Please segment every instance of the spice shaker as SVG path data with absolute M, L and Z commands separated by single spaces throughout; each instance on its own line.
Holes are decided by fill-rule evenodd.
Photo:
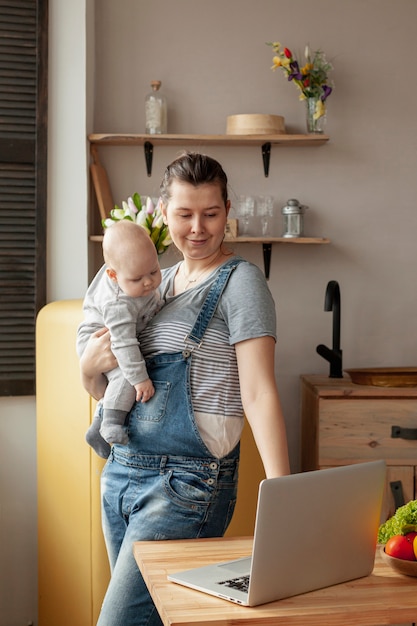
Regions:
M 284 217 L 284 224 L 283 237 L 291 238 L 298 237 L 302 237 L 304 229 L 303 218 L 305 210 L 309 207 L 305 205 L 301 205 L 297 199 L 289 199 L 286 205 L 281 210 L 282 214 Z

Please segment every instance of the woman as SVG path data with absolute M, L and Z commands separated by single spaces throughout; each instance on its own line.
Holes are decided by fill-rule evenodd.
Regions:
M 236 497 L 240 439 L 244 413 L 250 424 L 268 478 L 290 473 L 284 422 L 274 375 L 275 333 L 275 307 L 262 272 L 255 266 L 232 254 L 223 247 L 224 232 L 230 205 L 227 193 L 227 177 L 218 162 L 204 155 L 188 153 L 175 160 L 166 170 L 161 186 L 164 218 L 176 247 L 181 251 L 184 260 L 163 272 L 161 290 L 165 305 L 141 334 L 140 343 L 156 393 L 147 403 L 136 403 L 128 423 L 129 442 L 127 446 L 114 445 L 102 476 L 102 506 L 103 526 L 112 574 L 97 626 L 126 626 L 161 625 L 160 620 L 133 557 L 133 541 L 223 536 L 232 516 Z M 103 330 L 93 335 L 82 359 L 82 376 L 87 390 L 95 397 L 102 397 L 105 379 L 101 373 L 116 365 L 109 349 L 108 334 Z

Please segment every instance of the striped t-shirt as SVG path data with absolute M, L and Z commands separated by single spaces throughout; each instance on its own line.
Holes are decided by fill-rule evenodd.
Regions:
M 232 273 L 213 318 L 204 336 L 201 346 L 193 351 L 191 367 L 191 392 L 195 417 L 201 436 L 213 455 L 220 458 L 228 454 L 238 442 L 243 426 L 243 410 L 241 401 L 237 363 L 234 344 L 249 339 L 264 336 L 276 336 L 276 326 L 275 305 L 263 274 L 257 266 L 243 260 Z M 180 264 L 164 270 L 161 291 L 165 306 L 150 322 L 140 335 L 140 346 L 145 359 L 159 354 L 178 352 L 184 350 L 184 338 L 190 331 L 218 270 L 214 270 L 205 280 L 184 292 L 173 296 L 173 281 Z

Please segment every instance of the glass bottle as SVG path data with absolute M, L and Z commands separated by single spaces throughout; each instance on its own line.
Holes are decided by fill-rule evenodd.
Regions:
M 151 81 L 152 92 L 147 95 L 145 99 L 145 107 L 146 129 L 146 134 L 163 134 L 167 133 L 167 102 L 166 98 L 159 90 L 161 86 L 161 81 Z

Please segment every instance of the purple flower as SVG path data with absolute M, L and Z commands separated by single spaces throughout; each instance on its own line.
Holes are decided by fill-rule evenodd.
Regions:
M 322 90 L 323 88 L 323 93 L 321 96 L 321 100 L 324 102 L 327 98 L 332 92 L 332 88 L 327 85 L 323 85 Z
M 290 64 L 290 70 L 291 70 L 289 74 L 288 79 L 290 81 L 294 79 L 298 80 L 302 80 L 303 77 L 300 71 L 298 62 L 293 60 Z

